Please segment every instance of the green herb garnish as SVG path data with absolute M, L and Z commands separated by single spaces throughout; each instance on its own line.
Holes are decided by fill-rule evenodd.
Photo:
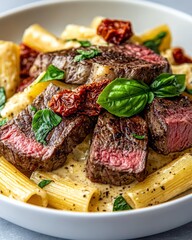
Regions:
M 54 180 L 43 180 L 37 185 L 41 188 L 45 188 L 44 187 L 49 184 Z
M 4 87 L 0 87 L 0 109 L 1 111 L 4 107 L 6 102 L 6 96 Z
M 0 119 L 0 127 L 4 125 L 8 122 L 8 119 L 6 118 L 4 119 Z
M 160 53 L 159 48 L 164 38 L 167 34 L 167 32 L 162 32 L 160 33 L 154 38 L 150 40 L 145 41 L 144 40 L 143 45 L 149 48 L 155 52 L 159 54 Z
M 136 139 L 141 140 L 145 139 L 145 135 L 138 135 L 134 133 L 132 133 L 132 136 Z
M 95 58 L 93 57 L 97 56 L 101 54 L 101 51 L 98 49 L 96 49 L 94 48 L 89 50 L 85 51 L 87 50 L 82 50 L 78 49 L 77 52 L 78 53 L 80 54 L 78 55 L 76 55 L 74 59 L 75 62 L 78 62 L 83 60 L 86 59 Z
M 34 131 L 36 140 L 39 142 L 43 144 L 47 144 L 46 143 L 45 139 L 48 133 L 62 121 L 62 118 L 56 114 L 52 111 L 48 109 L 44 109 L 36 112 L 33 118 L 32 123 L 32 130 Z
M 91 45 L 90 41 L 84 40 L 86 41 L 81 40 L 77 40 L 80 44 L 82 47 L 90 47 Z
M 109 112 L 119 117 L 130 117 L 141 112 L 149 102 L 150 103 L 153 101 L 154 97 L 161 97 L 163 98 L 179 96 L 185 89 L 185 75 L 179 74 L 173 74 L 163 73 L 156 78 L 153 83 L 149 86 L 142 82 L 131 79 L 119 78 L 116 79 L 106 86 L 99 96 L 97 102 L 99 104 L 105 109 Z
M 148 86 L 142 82 L 137 81 L 135 80 L 131 80 L 118 78 L 110 83 L 110 84 L 106 86 L 99 96 L 97 102 L 99 104 L 105 109 L 109 112 L 117 116 L 122 117 L 130 117 L 142 111 L 150 100 L 152 100 L 153 96 L 150 92 L 150 90 Z
M 192 95 L 192 89 L 186 89 L 186 92 Z
M 153 92 L 155 96 L 163 98 L 169 97 L 173 97 L 178 96 L 185 90 L 185 75 L 183 74 L 174 74 L 164 73 L 160 75 L 155 79 L 155 80 L 150 86 L 152 92 Z
M 37 108 L 34 106 L 30 105 L 30 111 L 35 112 L 37 112 Z
M 70 39 L 65 40 L 68 42 L 69 41 L 75 41 L 79 43 L 81 43 L 79 44 L 83 47 L 90 47 L 92 45 L 90 41 L 86 40 Z
M 49 65 L 49 66 L 46 71 L 45 75 L 43 75 L 43 76 L 38 82 L 38 83 L 43 82 L 47 82 L 53 80 L 63 80 L 65 75 L 65 72 L 64 71 L 59 69 L 53 65 Z
M 118 211 L 131 210 L 132 208 L 126 201 L 122 196 L 118 196 L 115 200 L 113 206 L 113 211 Z

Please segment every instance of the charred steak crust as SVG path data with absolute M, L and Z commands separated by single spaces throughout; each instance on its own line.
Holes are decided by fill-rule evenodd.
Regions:
M 149 127 L 150 136 L 151 140 L 150 142 L 153 148 L 160 153 L 164 154 L 168 154 L 174 152 L 181 151 L 192 146 L 192 104 L 188 97 L 181 96 L 183 97 L 178 97 L 170 99 L 157 98 L 150 104 L 145 113 L 145 117 Z
M 145 167 L 146 169 L 146 162 L 148 150 L 147 151 L 148 139 L 147 124 L 141 117 L 137 116 L 130 118 L 119 118 L 114 116 L 107 112 L 105 112 L 99 116 L 97 124 L 95 128 L 91 146 L 90 151 L 89 157 L 87 162 L 86 169 L 87 176 L 90 180 L 94 182 L 105 183 L 116 185 L 121 185 L 128 184 L 134 180 L 143 181 L 146 175 Z M 141 140 L 134 137 L 134 134 L 145 136 L 145 138 Z
M 101 55 L 95 57 L 91 59 L 86 59 L 82 61 L 78 62 L 74 61 L 75 56 L 79 54 L 76 49 L 64 50 L 53 52 L 47 53 L 43 53 L 39 54 L 30 70 L 30 77 L 36 77 L 43 71 L 51 64 L 52 64 L 61 69 L 65 70 L 66 75 L 65 81 L 66 83 L 79 84 L 91 83 L 95 81 L 99 81 L 105 79 L 113 80 L 118 77 L 132 78 L 137 80 L 141 80 L 149 84 L 155 77 L 164 72 L 171 72 L 170 66 L 167 60 L 144 46 L 128 43 L 122 45 L 116 46 L 104 46 L 96 47 L 101 51 Z M 78 48 L 86 51 L 97 46 L 92 46 L 88 48 Z
M 33 171 L 37 169 L 45 170 L 46 171 L 50 171 L 62 166 L 66 160 L 67 155 L 70 153 L 77 144 L 81 143 L 93 127 L 93 122 L 88 116 L 82 115 L 74 115 L 70 117 L 63 118 L 62 122 L 49 133 L 46 139 L 47 145 L 43 145 L 36 141 L 31 127 L 33 114 L 29 107 L 24 110 L 16 117 L 5 125 L 1 127 L 0 136 L 0 154 L 2 155 L 9 161 L 23 171 Z M 51 98 L 59 89 L 59 88 L 51 84 L 50 84 L 46 90 L 40 95 L 36 98 L 32 104 L 35 107 L 39 110 L 42 109 L 47 108 L 48 103 Z

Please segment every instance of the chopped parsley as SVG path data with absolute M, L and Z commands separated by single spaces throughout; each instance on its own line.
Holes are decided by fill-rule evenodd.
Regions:
M 145 139 L 145 135 L 138 135 L 134 133 L 132 133 L 132 136 L 136 139 L 142 140 Z
M 82 47 L 90 47 L 92 45 L 90 41 L 86 40 L 70 39 L 66 40 L 67 41 L 75 41 L 79 43 Z
M 77 53 L 79 53 L 79 55 L 76 55 L 74 59 L 75 62 L 78 62 L 86 59 L 90 59 L 95 57 L 96 56 L 100 55 L 101 53 L 101 51 L 99 49 L 93 48 L 89 50 L 83 50 L 79 49 L 78 48 Z
M 0 109 L 1 111 L 4 107 L 6 102 L 6 96 L 4 87 L 0 87 Z
M 4 125 L 8 122 L 8 119 L 6 118 L 4 119 L 0 119 L 0 127 Z
M 119 211 L 130 210 L 132 209 L 131 206 L 129 206 L 125 199 L 124 200 L 123 196 L 118 196 L 115 200 L 113 206 L 113 211 Z
M 47 180 L 45 179 L 41 181 L 38 185 L 40 188 L 44 188 L 44 187 L 49 184 L 54 180 Z
M 30 105 L 30 111 L 33 112 L 37 112 L 37 108 L 34 106 Z

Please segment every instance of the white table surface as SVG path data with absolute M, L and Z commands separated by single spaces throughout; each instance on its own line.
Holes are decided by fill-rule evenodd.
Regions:
M 55 240 L 60 238 L 58 238 L 50 237 L 45 235 L 33 232 L 17 226 L 4 220 L 0 218 L 0 240 L 32 240 L 36 239 L 45 240 Z M 192 222 L 190 223 L 185 225 L 179 228 L 160 234 L 148 237 L 137 239 L 140 240 L 192 240 Z M 162 3 L 163 4 L 183 11 L 187 13 L 192 15 L 192 1 L 190 0 L 149 0 L 152 2 Z M 39 1 L 40 0 L 0 0 L 0 13 L 15 7 L 23 5 L 23 4 L 28 3 Z

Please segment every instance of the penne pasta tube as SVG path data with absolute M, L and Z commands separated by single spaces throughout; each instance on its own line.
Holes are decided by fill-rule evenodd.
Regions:
M 153 173 L 147 177 L 144 181 L 137 184 L 131 188 L 126 192 L 124 197 L 132 208 L 141 208 L 146 207 L 151 205 L 155 205 L 166 201 L 192 188 L 192 179 L 191 175 L 192 171 L 192 155 L 188 153 L 173 161 L 164 167 Z
M 16 199 L 20 201 L 32 204 L 41 206 L 46 207 L 48 203 L 47 199 L 47 195 L 45 191 L 37 186 L 37 185 L 18 170 L 10 163 L 4 158 L 0 156 L 0 193 L 8 197 Z
M 100 36 L 96 34 L 96 29 L 90 27 L 86 27 L 78 25 L 74 25 L 70 24 L 71 25 L 67 25 L 64 31 L 62 32 L 61 37 L 65 42 L 66 40 L 65 47 L 68 48 L 74 47 L 78 47 L 81 45 L 77 42 L 73 41 L 66 41 L 71 39 L 84 40 L 88 40 L 93 45 L 107 45 L 106 41 Z
M 161 32 L 165 32 L 166 34 L 166 35 L 162 41 L 162 42 L 159 48 L 160 51 L 165 51 L 166 49 L 170 49 L 172 40 L 172 37 L 170 29 L 168 25 L 166 24 L 162 24 L 164 25 L 160 25 L 140 35 L 139 37 L 142 42 L 146 42 L 144 41 L 150 40 L 157 36 L 157 35 L 163 33 Z
M 20 82 L 19 74 L 20 70 L 20 58 L 19 47 L 15 43 L 4 41 L 0 41 L 0 86 L 3 87 L 4 87 L 6 93 L 6 97 L 9 98 L 15 93 L 16 89 Z
M 97 30 L 98 27 L 104 18 L 105 17 L 99 16 L 98 16 L 94 18 L 93 19 L 91 23 L 90 27 Z
M 38 51 L 43 52 L 47 52 L 54 51 L 58 50 L 65 49 L 65 46 L 63 42 L 58 38 L 39 25 L 38 24 L 34 24 L 25 30 L 22 41 L 23 41 L 23 43 L 32 48 Z
M 25 92 L 19 92 L 15 94 L 10 98 L 7 101 L 4 107 L 1 112 L 1 117 L 4 118 L 11 119 L 15 116 L 19 114 L 19 112 L 20 112 L 28 106 L 33 100 L 34 99 L 29 96 L 28 96 L 27 92 L 23 91 Z
M 68 24 L 63 32 L 62 31 L 61 38 L 65 40 L 72 39 L 85 40 L 89 40 L 96 36 L 96 31 L 95 29 L 83 26 L 71 24 L 69 24 L 69 26 Z
M 95 187 L 91 187 L 74 182 L 71 180 L 67 178 L 62 178 L 57 175 L 52 173 L 48 173 L 37 171 L 36 171 L 32 173 L 31 178 L 36 184 L 38 184 L 44 180 L 48 180 L 50 183 L 44 187 L 44 188 L 48 195 L 48 202 L 50 206 L 58 209 L 76 211 L 80 211 L 84 212 L 88 211 L 92 211 L 99 197 L 99 192 Z

